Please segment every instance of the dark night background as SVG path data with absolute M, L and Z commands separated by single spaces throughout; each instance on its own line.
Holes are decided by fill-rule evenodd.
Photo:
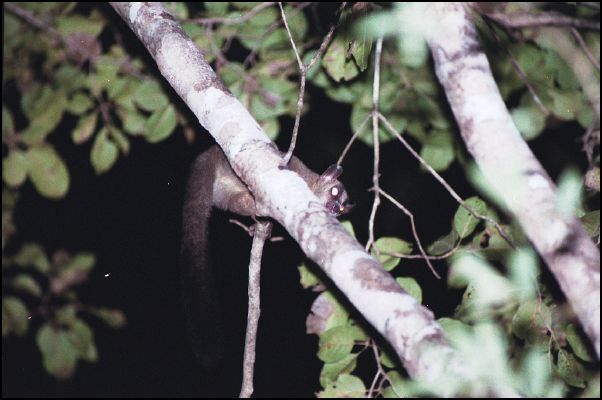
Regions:
M 247 269 L 251 238 L 238 227 L 228 222 L 231 215 L 215 212 L 211 229 L 211 252 L 226 329 L 227 356 L 223 365 L 205 372 L 196 363 L 187 342 L 180 292 L 178 263 L 181 207 L 188 168 L 194 157 L 214 142 L 200 127 L 194 145 L 187 144 L 180 130 L 158 145 L 150 145 L 139 139 L 133 140 L 130 156 L 120 158 L 108 173 L 97 177 L 89 161 L 91 142 L 75 147 L 67 133 L 75 122 L 66 118 L 50 140 L 67 164 L 71 177 L 70 189 L 65 199 L 53 202 L 40 196 L 29 182 L 23 187 L 14 217 L 17 230 L 7 251 L 17 250 L 24 241 L 40 242 L 49 254 L 61 248 L 71 252 L 90 251 L 97 255 L 97 263 L 90 280 L 78 290 L 84 303 L 122 309 L 129 320 L 125 328 L 114 331 L 93 317 L 84 317 L 94 330 L 100 360 L 96 365 L 79 361 L 75 377 L 59 382 L 45 373 L 33 334 L 41 321 L 23 338 L 9 337 L 2 340 L 2 396 L 237 396 L 240 390 L 247 297 Z M 317 294 L 301 288 L 297 267 L 304 259 L 297 245 L 280 226 L 272 234 L 287 236 L 284 242 L 269 243 L 264 251 L 261 290 L 262 311 L 259 328 L 255 381 L 255 396 L 308 397 L 320 390 L 318 378 L 322 364 L 316 356 L 318 337 L 305 334 L 305 319 Z M 417 163 L 398 142 L 390 142 L 381 147 L 381 186 L 414 213 L 419 234 L 424 245 L 448 233 L 457 204 L 433 178 L 420 170 Z M 318 173 L 335 162 L 351 135 L 349 124 L 350 108 L 331 101 L 310 85 L 308 89 L 311 107 L 302 120 L 296 155 Z M 360 242 L 366 243 L 367 223 L 372 203 L 372 149 L 358 141 L 344 162 L 343 179 L 355 207 L 349 216 Z M 554 179 L 568 164 L 584 168 L 586 162 L 578 140 L 583 131 L 576 125 L 558 125 L 529 144 Z M 420 260 L 404 260 L 394 272 L 416 278 L 423 289 L 423 303 L 439 317 L 451 314 L 461 293 L 446 289 L 445 279 L 437 281 Z M 407 217 L 384 199 L 376 219 L 377 236 L 393 235 L 412 241 L 411 228 Z M 442 176 L 465 198 L 477 193 L 465 183 L 465 172 L 456 161 Z M 281 149 L 287 148 L 293 119 L 284 117 L 278 144 Z M 373 363 L 370 355 L 360 357 L 360 375 L 371 378 Z M 4 100 L 16 94 L 15 88 L 3 87 Z M 435 267 L 445 276 L 446 262 L 436 262 Z

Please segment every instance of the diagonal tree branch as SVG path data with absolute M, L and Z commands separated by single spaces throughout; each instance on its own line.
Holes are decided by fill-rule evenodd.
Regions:
M 319 203 L 317 198 L 297 174 L 283 168 L 281 154 L 242 104 L 228 91 L 191 40 L 182 30 L 175 18 L 158 3 L 110 3 L 136 34 L 153 57 L 163 75 L 220 145 L 235 171 L 253 192 L 260 215 L 272 217 L 284 226 L 308 257 L 317 263 L 366 319 L 389 341 L 410 375 L 426 383 L 443 395 L 459 393 L 474 395 L 514 395 L 512 389 L 506 387 L 486 388 L 476 382 L 478 371 L 471 371 L 447 341 L 441 328 L 435 321 L 432 313 L 404 291 L 397 283 Z
M 600 256 L 598 250 L 575 216 L 562 214 L 556 207 L 557 192 L 555 185 L 520 135 L 511 118 L 495 83 L 488 61 L 479 44 L 475 27 L 469 17 L 465 3 L 436 3 L 417 7 L 424 7 L 421 11 L 432 20 L 424 24 L 426 37 L 434 59 L 437 77 L 444 89 L 467 147 L 489 183 L 508 208 L 516 217 L 532 242 L 556 278 L 600 357 Z

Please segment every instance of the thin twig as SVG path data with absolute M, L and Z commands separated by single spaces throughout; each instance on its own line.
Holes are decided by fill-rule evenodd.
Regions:
M 260 313 L 260 277 L 261 259 L 264 245 L 266 239 L 270 234 L 272 222 L 257 222 L 255 225 L 255 233 L 251 251 L 249 267 L 248 296 L 248 313 L 243 365 L 243 379 L 239 397 L 244 398 L 250 397 L 253 393 L 253 383 L 254 367 L 256 352 L 256 343 L 258 324 Z
M 281 12 L 281 16 L 287 33 L 297 60 L 298 65 L 300 70 L 304 70 L 304 66 L 303 63 L 299 54 L 290 30 L 286 16 L 281 2 L 278 2 L 279 7 Z
M 337 165 L 341 165 L 346 155 L 354 141 L 356 140 L 357 136 L 362 133 L 364 127 L 371 117 L 370 113 L 360 124 L 358 128 L 352 137 L 347 144 L 337 162 Z
M 244 67 L 248 67 L 254 60 L 256 56 L 262 42 L 282 24 L 282 19 L 278 19 L 271 24 L 261 35 L 257 41 L 256 44 L 251 51 L 244 60 L 243 65 Z M 295 4 L 294 12 L 299 12 L 314 3 L 308 2 Z
M 571 31 L 573 35 L 576 39 L 579 44 L 590 61 L 598 70 L 600 70 L 600 66 L 599 62 L 591 52 L 584 40 L 582 36 L 577 29 L 571 27 Z
M 296 143 L 300 121 L 306 82 L 306 69 L 302 61 L 292 36 L 284 10 L 281 1 L 277 4 L 279 5 L 283 22 L 297 60 L 298 66 L 301 73 L 300 82 L 300 86 L 297 101 L 297 106 L 294 125 L 291 139 L 288 150 L 284 157 L 284 165 L 288 164 L 292 156 Z
M 301 115 L 303 107 L 305 87 L 306 83 L 307 73 L 322 55 L 332 38 L 336 25 L 333 25 L 323 40 L 318 50 L 308 64 L 304 64 L 298 50 L 289 27 L 286 15 L 281 2 L 278 3 L 280 9 L 283 22 L 293 50 L 295 54 L 300 74 L 300 86 L 297 101 L 297 105 L 294 125 L 289 148 L 284 157 L 284 163 L 286 166 L 292 157 L 296 144 L 300 122 Z
M 489 222 L 494 225 L 500 234 L 514 250 L 516 247 L 512 240 L 498 222 L 487 216 L 480 214 L 467 204 L 439 174 L 416 152 L 395 128 L 390 123 L 381 113 L 379 117 L 391 134 L 397 137 L 398 139 L 415 158 L 439 181 L 455 200 L 471 214 L 475 217 Z
M 437 279 L 441 279 L 440 275 L 436 271 L 434 267 L 431 263 L 426 253 L 423 248 L 416 229 L 414 218 L 413 214 L 408 210 L 399 202 L 394 198 L 384 191 L 378 187 L 379 192 L 407 215 L 410 219 L 413 235 L 417 243 L 419 250 L 427 264 L 429 268 Z
M 337 25 L 332 25 L 329 31 L 322 42 L 318 50 L 314 55 L 310 61 L 305 67 L 308 72 L 311 69 L 317 61 L 322 55 L 330 43 L 333 35 Z M 342 11 L 346 4 L 344 1 L 339 10 L 339 12 Z
M 386 376 L 386 374 L 381 365 L 380 360 L 379 352 L 375 342 L 371 340 L 371 347 L 373 351 L 377 367 L 377 371 L 376 374 L 373 379 L 372 383 L 368 392 L 368 398 L 373 398 L 374 396 L 374 390 L 378 381 L 380 376 Z
M 126 54 L 121 62 L 120 69 L 124 72 L 140 80 L 144 80 L 145 76 L 139 71 L 139 69 L 134 66 L 131 59 L 129 55 Z M 113 34 L 115 41 L 120 47 L 125 48 L 125 47 L 121 33 L 117 30 L 115 26 L 112 26 Z
M 48 32 L 52 36 L 53 40 L 65 44 L 67 44 L 62 36 L 54 27 L 49 24 L 44 22 L 36 17 L 31 11 L 24 9 L 12 3 L 4 3 L 4 8 L 10 12 L 24 20 L 31 25 L 41 30 Z
M 374 223 L 377 210 L 380 204 L 379 166 L 380 162 L 380 148 L 378 116 L 378 106 L 380 90 L 380 67 L 382 51 L 382 36 L 377 39 L 375 51 L 375 68 L 373 82 L 372 111 L 371 114 L 372 119 L 373 139 L 374 156 L 373 165 L 373 180 L 374 200 L 369 221 L 369 237 L 365 247 L 366 251 L 370 249 L 375 240 L 374 229 Z
M 249 236 L 254 236 L 254 229 L 255 231 L 254 225 L 248 226 L 238 220 L 234 219 L 229 219 L 229 222 L 236 225 L 240 227 L 246 232 L 247 232 Z M 275 242 L 284 241 L 285 238 L 282 236 L 271 236 L 271 234 L 269 238 L 270 242 Z
M 377 377 L 379 373 L 383 377 L 380 381 L 379 385 L 379 389 L 377 390 L 378 394 L 382 394 L 382 387 L 384 382 L 387 381 L 395 395 L 400 398 L 405 397 L 400 393 L 398 393 L 393 382 L 389 378 L 385 370 L 383 369 L 379 349 L 375 342 L 371 339 L 371 345 L 375 358 L 377 365 L 378 372 Z M 370 393 L 371 395 L 373 389 L 371 385 Z M 370 398 L 371 396 L 367 396 Z
M 550 114 L 550 112 L 545 106 L 537 94 L 535 90 L 529 81 L 525 72 L 516 59 L 508 47 L 503 42 L 499 36 L 495 31 L 495 29 L 490 23 L 489 19 L 484 19 L 486 24 L 493 36 L 500 46 L 504 48 L 509 57 L 510 61 L 518 74 L 529 91 L 534 101 L 547 118 Z
M 415 259 L 438 260 L 443 260 L 448 258 L 456 252 L 459 248 L 461 244 L 461 240 L 458 240 L 452 249 L 451 249 L 446 252 L 439 255 L 428 255 L 425 257 L 424 255 L 412 254 L 408 255 L 396 252 L 388 252 L 384 251 L 380 253 L 382 254 L 394 257 L 406 259 Z

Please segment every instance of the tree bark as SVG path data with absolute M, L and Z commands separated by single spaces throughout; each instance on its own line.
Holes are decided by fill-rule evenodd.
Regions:
M 426 17 L 425 34 L 435 62 L 436 73 L 449 101 L 465 143 L 487 181 L 517 219 L 557 280 L 592 343 L 599 358 L 600 354 L 600 256 L 599 251 L 574 215 L 565 215 L 556 207 L 557 193 L 555 185 L 531 151 L 515 126 L 496 85 L 487 59 L 479 44 L 475 27 L 470 19 L 465 3 L 433 3 L 419 6 Z

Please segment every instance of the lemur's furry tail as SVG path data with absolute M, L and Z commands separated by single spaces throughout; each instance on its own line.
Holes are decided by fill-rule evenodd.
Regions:
M 210 156 L 207 152 L 200 155 L 194 162 L 188 182 L 183 211 L 182 228 L 182 239 L 180 259 L 182 282 L 182 291 L 186 317 L 187 330 L 194 354 L 201 365 L 205 368 L 215 367 L 223 357 L 224 347 L 221 323 L 216 287 L 208 256 L 208 228 L 212 202 L 215 165 L 204 161 L 204 157 Z

